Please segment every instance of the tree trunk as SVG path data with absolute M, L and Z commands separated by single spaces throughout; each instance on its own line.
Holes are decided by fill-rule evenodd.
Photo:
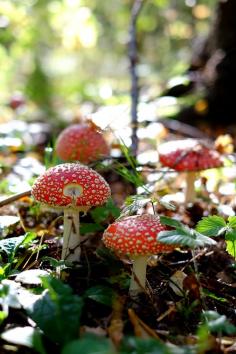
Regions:
M 235 123 L 236 109 L 236 92 L 235 88 L 236 78 L 236 0 L 220 0 L 217 5 L 214 18 L 208 37 L 201 44 L 201 48 L 196 48 L 196 53 L 193 53 L 192 61 L 189 70 L 190 74 L 198 72 L 197 84 L 205 87 L 205 95 L 200 105 L 189 107 L 180 112 L 177 118 L 184 122 L 198 126 L 207 123 L 215 128 L 228 126 Z

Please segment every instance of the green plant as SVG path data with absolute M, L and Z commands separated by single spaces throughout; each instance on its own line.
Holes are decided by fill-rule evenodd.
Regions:
M 225 237 L 226 245 L 226 249 L 229 254 L 236 259 L 236 216 L 229 216 L 226 222 L 224 219 L 225 218 L 215 215 L 212 216 L 210 216 L 202 218 L 203 219 L 198 222 L 196 229 L 199 232 L 211 237 L 223 236 Z
M 115 218 L 115 219 L 119 217 L 120 213 L 120 209 L 115 205 L 113 199 L 109 198 L 105 205 L 97 207 L 87 212 L 91 215 L 92 220 L 94 221 L 93 223 L 89 223 L 81 222 L 80 229 L 81 234 L 84 235 L 88 233 L 100 231 L 103 231 L 106 226 L 105 226 L 109 217 Z
M 83 298 L 73 294 L 72 289 L 61 281 L 55 278 L 49 277 L 42 277 L 42 283 L 45 290 L 40 298 L 34 303 L 32 307 L 28 309 L 28 314 L 48 338 L 53 342 L 63 345 L 78 337 L 80 324 L 80 318 L 83 305 Z
M 115 165 L 115 169 L 118 174 L 119 174 L 125 179 L 131 183 L 136 187 L 141 187 L 145 188 L 144 181 L 144 180 L 140 173 L 137 169 L 137 162 L 135 158 L 132 155 L 130 148 L 125 144 L 124 140 L 120 137 L 119 139 L 120 143 L 120 147 L 121 151 L 127 162 L 126 164 L 121 163 L 117 161 L 116 161 Z
M 20 249 L 25 248 L 25 249 L 30 247 L 37 236 L 35 233 L 29 232 L 24 235 L 16 237 L 8 238 L 1 240 L 0 241 L 0 253 L 1 257 L 0 268 L 0 279 L 4 279 L 13 274 L 17 272 L 18 265 L 21 263 L 19 256 L 17 254 Z
M 207 245 L 213 245 L 217 243 L 210 237 L 204 235 L 197 231 L 191 228 L 177 220 L 164 216 L 160 216 L 161 223 L 173 228 L 173 230 L 160 232 L 158 236 L 158 241 L 166 243 L 175 245 L 186 246 L 193 249 Z

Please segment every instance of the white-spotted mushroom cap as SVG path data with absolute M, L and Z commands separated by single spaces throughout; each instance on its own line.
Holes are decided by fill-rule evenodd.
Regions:
M 177 171 L 198 171 L 213 168 L 217 168 L 223 166 L 223 162 L 222 161 L 219 153 L 214 149 L 209 147 L 205 144 L 198 140 L 194 139 L 185 139 L 181 140 L 177 140 L 168 142 L 162 144 L 158 147 L 159 159 L 161 163 L 165 166 L 169 167 Z
M 87 123 L 73 124 L 62 131 L 57 140 L 56 145 L 56 152 L 59 157 L 64 161 L 79 161 L 82 163 L 87 164 L 100 158 L 108 155 L 110 150 L 108 145 L 102 134 L 99 130 L 97 126 L 89 122 Z
M 101 175 L 92 169 L 81 164 L 73 163 L 67 163 L 58 165 L 49 169 L 37 179 L 32 187 L 32 194 L 36 201 L 54 207 L 82 207 L 89 208 L 93 206 L 98 206 L 104 204 L 110 196 L 110 188 L 108 184 Z
M 142 215 L 137 215 L 133 216 L 125 217 L 119 220 L 108 226 L 103 235 L 103 241 L 106 247 L 111 249 L 122 254 L 133 255 L 145 255 L 156 254 L 161 252 L 165 252 L 172 251 L 174 247 L 163 243 L 158 242 L 158 238 L 157 236 L 159 232 L 167 230 L 167 227 L 161 224 L 159 217 L 154 215 L 148 214 L 144 214 Z

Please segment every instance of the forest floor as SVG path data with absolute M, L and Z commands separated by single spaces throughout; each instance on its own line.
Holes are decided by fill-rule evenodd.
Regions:
M 127 257 L 120 257 L 105 248 L 101 240 L 103 232 L 121 213 L 132 213 L 155 212 L 178 220 L 192 228 L 204 217 L 217 214 L 225 219 L 236 214 L 235 186 L 236 170 L 234 163 L 228 163 L 227 167 L 203 173 L 197 183 L 197 197 L 195 202 L 186 206 L 183 202 L 184 176 L 164 170 L 156 161 L 150 163 L 149 156 L 155 156 L 155 146 L 145 137 L 140 143 L 142 154 L 139 172 L 150 192 L 149 196 L 140 196 L 125 205 L 125 200 L 135 193 L 135 187 L 130 181 L 134 172 L 124 157 L 111 159 L 107 164 L 94 166 L 108 182 L 112 191 L 112 200 L 103 207 L 94 208 L 85 215 L 81 215 L 82 251 L 81 262 L 73 268 L 60 261 L 63 220 L 61 211 L 41 208 L 27 195 L 0 207 L 0 229 L 1 233 L 0 248 L 1 262 L 0 272 L 1 282 L 0 293 L 1 309 L 0 314 L 1 330 L 0 353 L 61 353 L 65 354 L 88 353 L 101 354 L 120 353 L 201 354 L 236 353 L 236 261 L 226 250 L 225 235 L 218 236 L 216 245 L 191 250 L 186 247 L 177 247 L 173 252 L 149 257 L 146 290 L 135 299 L 131 298 L 128 293 L 132 261 Z M 44 170 L 45 160 L 44 149 L 47 143 L 45 126 L 39 126 L 39 135 L 44 138 L 32 151 L 24 145 L 19 146 L 12 141 L 1 152 L 1 201 L 5 200 L 8 195 L 28 190 L 34 178 Z M 166 209 L 163 204 L 150 202 L 161 197 L 175 204 L 175 210 Z M 127 167 L 127 177 L 121 176 L 117 161 Z M 166 132 L 173 138 L 180 138 L 180 134 Z M 58 279 L 58 268 L 61 268 L 61 280 Z M 209 315 L 208 321 L 204 320 L 204 312 Z

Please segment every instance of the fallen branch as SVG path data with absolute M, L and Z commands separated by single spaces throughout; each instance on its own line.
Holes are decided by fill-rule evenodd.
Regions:
M 18 193 L 0 201 L 0 207 L 2 207 L 15 201 L 18 200 L 23 197 L 30 196 L 31 194 L 31 190 L 26 190 L 26 191 L 19 193 Z

